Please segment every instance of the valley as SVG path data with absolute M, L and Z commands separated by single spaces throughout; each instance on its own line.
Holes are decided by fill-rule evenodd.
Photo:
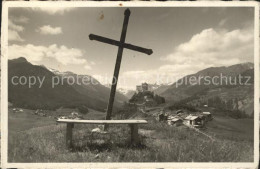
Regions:
M 253 91 L 253 86 L 243 86 L 239 85 L 231 86 L 182 85 L 176 88 L 176 84 L 166 85 L 160 85 L 143 83 L 136 86 L 136 91 L 118 90 L 112 115 L 112 119 L 147 119 L 148 125 L 139 125 L 139 132 L 141 144 L 133 147 L 129 143 L 129 127 L 111 125 L 109 132 L 110 138 L 99 135 L 95 136 L 94 143 L 90 142 L 91 130 L 99 125 L 75 125 L 73 138 L 76 143 L 71 150 L 67 150 L 65 144 L 65 125 L 56 123 L 57 118 L 70 118 L 72 114 L 77 114 L 83 119 L 105 119 L 107 103 L 110 89 L 94 79 L 96 85 L 73 84 L 69 86 L 69 78 L 82 78 L 87 77 L 91 79 L 90 75 L 80 75 L 70 72 L 61 72 L 42 66 L 32 65 L 26 60 L 20 58 L 9 62 L 9 79 L 13 76 L 46 76 L 46 81 L 42 84 L 43 88 L 33 87 L 29 89 L 23 86 L 9 84 L 8 141 L 9 150 L 8 157 L 9 162 L 137 162 L 209 162 L 253 162 L 254 129 Z M 158 121 L 157 117 L 163 111 L 176 117 L 178 111 L 182 111 L 189 115 L 196 115 L 202 112 L 210 112 L 214 119 L 208 122 L 199 130 L 212 138 L 207 137 L 191 127 L 170 125 L 166 121 Z M 252 65 L 248 63 L 224 68 L 211 68 L 198 72 L 194 76 L 207 75 L 214 75 L 220 72 L 224 72 L 235 77 L 242 72 L 253 77 L 252 70 Z M 51 86 L 51 78 L 56 76 L 64 78 L 64 85 L 57 85 L 54 90 Z

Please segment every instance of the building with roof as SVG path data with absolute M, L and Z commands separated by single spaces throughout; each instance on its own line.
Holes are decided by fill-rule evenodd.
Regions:
M 180 114 L 185 112 L 182 110 L 178 110 L 177 109 L 176 114 Z
M 206 121 L 209 121 L 213 119 L 212 114 L 209 112 L 202 112 L 202 116 L 204 116 Z
M 182 125 L 183 124 L 183 120 L 178 117 L 174 116 L 169 116 L 167 122 L 168 120 L 168 124 L 170 125 L 177 126 L 175 127 Z
M 196 115 L 190 115 L 185 118 L 183 123 L 188 126 L 191 127 L 203 127 L 205 123 L 205 120 L 202 118 Z

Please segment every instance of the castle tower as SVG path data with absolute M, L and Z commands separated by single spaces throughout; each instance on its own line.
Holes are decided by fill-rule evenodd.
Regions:
M 136 88 L 136 92 L 138 93 L 143 91 L 142 88 L 142 86 L 141 85 L 137 85 Z

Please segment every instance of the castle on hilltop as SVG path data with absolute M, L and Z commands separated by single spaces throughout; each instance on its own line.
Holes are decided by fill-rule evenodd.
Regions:
M 136 87 L 136 91 L 137 93 L 142 92 L 149 91 L 148 88 L 148 84 L 146 83 L 142 83 L 141 85 L 137 85 Z

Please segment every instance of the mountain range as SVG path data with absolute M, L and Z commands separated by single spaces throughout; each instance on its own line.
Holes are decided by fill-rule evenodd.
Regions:
M 254 106 L 254 67 L 253 63 L 248 62 L 246 63 L 236 64 L 231 66 L 211 67 L 204 69 L 193 74 L 188 75 L 180 79 L 176 82 L 171 84 L 149 84 L 149 90 L 165 98 L 168 105 L 179 104 L 189 104 L 195 107 L 200 107 L 204 105 L 207 105 L 226 110 L 231 111 L 240 111 L 250 116 L 253 116 Z M 128 90 L 120 89 L 119 91 L 130 99 L 134 94 L 136 90 Z M 217 77 L 217 84 L 208 83 L 206 77 L 211 80 Z M 193 78 L 198 80 L 193 83 L 189 83 L 189 79 Z M 246 77 L 241 79 L 241 85 L 239 82 L 239 76 Z M 220 80 L 221 76 L 224 79 L 221 85 Z M 227 82 L 226 84 L 225 77 L 227 77 Z M 248 85 L 243 84 L 247 81 Z M 198 79 L 202 77 L 200 81 Z M 238 82 L 235 84 L 234 82 Z
M 100 84 L 97 80 L 90 76 L 86 75 L 77 75 L 71 72 L 60 72 L 56 70 L 47 68 L 44 66 L 34 65 L 30 63 L 24 58 L 16 58 L 18 59 L 8 60 L 8 101 L 12 103 L 15 106 L 23 108 L 38 109 L 56 109 L 62 107 L 69 107 L 74 108 L 82 105 L 98 110 L 103 111 L 106 109 L 110 92 L 110 89 Z M 40 83 L 37 81 L 35 85 L 30 88 L 28 86 L 19 84 L 17 85 L 12 84 L 11 81 L 14 76 L 20 77 L 24 76 L 28 78 L 31 77 L 37 77 L 41 78 L 45 77 L 44 82 L 39 89 Z M 126 97 L 120 93 L 117 92 L 116 94 L 114 106 L 116 108 L 121 106 L 124 101 L 128 101 Z M 70 83 L 73 77 L 78 78 L 80 82 L 84 78 L 90 80 L 95 83 L 80 84 L 76 83 Z M 58 78 L 63 82 L 53 88 L 53 79 Z
M 254 99 L 254 67 L 253 63 L 243 63 L 230 66 L 215 67 L 211 67 L 200 71 L 194 74 L 188 75 L 180 79 L 176 82 L 171 85 L 167 86 L 163 86 L 163 88 L 158 88 L 155 92 L 165 98 L 167 102 L 174 103 L 179 102 L 191 104 L 196 106 L 200 106 L 202 104 L 206 104 L 210 101 L 216 102 L 216 98 L 220 100 L 219 106 L 223 106 L 228 107 L 229 110 L 239 110 L 244 112 L 249 115 L 253 115 Z M 211 80 L 215 77 L 228 77 L 232 80 L 232 84 L 225 81 L 221 84 L 216 85 L 212 84 L 208 84 L 206 80 L 202 79 L 200 83 L 184 83 L 185 79 L 190 79 L 192 76 L 199 80 L 199 77 L 209 77 Z M 241 80 L 242 85 L 237 82 L 237 84 L 234 84 L 235 80 L 238 82 L 239 76 L 246 77 Z M 247 85 L 244 83 L 248 80 Z M 220 80 L 216 82 L 220 83 Z M 245 78 L 248 77 L 249 79 Z
M 8 99 L 14 106 L 35 109 L 56 109 L 62 107 L 75 107 L 83 105 L 98 110 L 103 111 L 106 109 L 110 91 L 110 86 L 103 85 L 96 79 L 88 75 L 78 75 L 72 72 L 61 72 L 44 66 L 34 65 L 30 63 L 24 58 L 19 58 L 8 61 Z M 200 106 L 206 104 L 214 104 L 214 106 L 224 107 L 229 110 L 239 110 L 244 112 L 249 115 L 253 115 L 254 99 L 254 67 L 253 63 L 243 63 L 230 66 L 212 67 L 205 69 L 193 74 L 188 75 L 169 85 L 165 84 L 161 85 L 156 84 L 149 84 L 149 89 L 158 95 L 163 96 L 168 104 L 181 103 L 190 104 L 196 106 Z M 202 78 L 200 82 L 190 83 L 180 83 L 191 78 L 208 77 L 211 79 L 221 75 L 223 76 L 230 77 L 234 80 L 239 78 L 239 76 L 250 77 L 248 83 L 251 85 L 231 84 L 224 84 L 218 85 L 210 84 L 206 84 L 206 79 Z M 14 76 L 22 77 L 20 76 L 31 77 L 29 76 L 41 77 L 46 77 L 42 86 L 40 89 L 38 83 L 30 88 L 24 85 L 13 85 L 10 79 Z M 134 95 L 135 91 L 118 88 L 116 95 L 114 107 L 118 108 L 126 101 Z M 63 85 L 57 85 L 53 89 L 51 85 L 54 77 L 58 77 L 62 79 Z M 81 81 L 85 78 L 89 83 L 87 85 L 74 83 L 71 86 L 70 83 L 73 78 L 77 78 Z M 241 81 L 245 83 L 246 79 Z

